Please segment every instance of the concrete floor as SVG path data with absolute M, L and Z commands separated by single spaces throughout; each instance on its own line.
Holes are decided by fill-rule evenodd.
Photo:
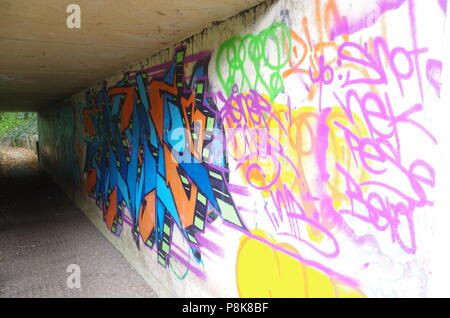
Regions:
M 5 169 L 5 160 L 0 168 L 0 298 L 9 297 L 158 297 L 155 293 L 121 255 L 96 229 L 88 220 L 81 211 L 74 207 L 64 193 L 46 176 L 39 172 L 34 163 L 25 164 L 18 159 L 14 161 L 14 153 L 8 160 L 16 165 L 9 169 Z M 68 289 L 66 282 L 70 274 L 66 272 L 68 264 L 78 264 L 81 270 L 81 289 Z M 5 149 L 0 148 L 0 152 L 5 153 Z

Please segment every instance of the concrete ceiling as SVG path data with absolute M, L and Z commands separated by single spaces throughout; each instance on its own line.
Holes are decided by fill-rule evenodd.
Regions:
M 55 102 L 88 87 L 94 83 L 115 73 L 121 69 L 170 45 L 178 42 L 200 31 L 212 22 L 230 17 L 261 2 L 260 0 L 94 0 L 0 0 L 0 111 L 33 111 L 50 106 Z M 67 16 L 66 9 L 70 3 L 77 3 L 81 9 L 81 29 L 69 29 L 66 25 Z

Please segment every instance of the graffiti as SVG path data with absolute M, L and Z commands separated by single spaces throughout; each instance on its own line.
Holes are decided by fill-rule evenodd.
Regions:
M 69 101 L 65 101 L 60 105 L 58 105 L 57 110 L 48 117 L 41 115 L 39 121 L 39 130 L 43 136 L 40 140 L 42 156 L 42 164 L 53 166 L 58 178 L 65 181 L 74 190 L 80 190 L 82 186 L 81 179 L 81 175 L 82 151 L 81 146 L 77 141 L 78 122 L 79 114 Z M 53 120 L 57 125 L 52 124 Z
M 438 0 L 438 3 L 443 12 L 445 13 L 447 8 L 447 0 Z
M 426 67 L 426 77 L 435 90 L 437 96 L 440 97 L 441 76 L 442 68 L 442 62 L 438 60 L 433 59 L 429 59 L 427 62 Z
M 274 249 L 270 246 L 261 242 L 253 237 L 262 238 L 275 245 L 278 243 L 266 233 L 260 230 L 255 230 L 254 237 L 244 236 L 241 240 L 239 253 L 237 257 L 237 278 L 239 293 L 242 297 L 294 297 L 303 298 L 307 297 L 316 298 L 327 298 L 331 297 L 352 298 L 359 298 L 365 295 L 357 288 L 348 286 L 337 279 L 331 278 L 317 270 L 298 261 L 286 254 Z M 256 258 L 266 265 L 263 272 L 255 270 L 254 261 Z M 290 245 L 285 243 L 283 247 L 298 255 L 298 251 Z M 262 277 L 267 277 L 270 279 L 259 279 Z
M 339 19 L 336 19 L 335 23 L 333 27 L 330 31 L 330 39 L 333 40 L 337 37 L 344 34 L 352 34 L 364 29 L 368 28 L 373 25 L 377 23 L 382 15 L 386 12 L 390 10 L 395 10 L 399 8 L 406 0 L 378 0 L 370 4 L 365 14 L 356 18 L 350 19 L 344 16 L 342 18 L 338 13 Z
M 282 75 L 284 86 L 289 81 L 306 90 L 308 106 L 293 104 L 290 91 L 275 91 L 230 78 L 220 81 L 223 90 L 216 93 L 215 100 L 225 127 L 227 153 L 244 184 L 258 191 L 265 203 L 264 209 L 257 212 L 259 229 L 264 218 L 268 222 L 259 235 L 244 233 L 243 242 L 255 241 L 255 243 L 241 243 L 241 252 L 264 255 L 262 244 L 298 260 L 298 265 L 317 270 L 333 281 L 338 281 L 348 288 L 360 288 L 356 281 L 314 260 L 340 258 L 343 237 L 359 247 L 379 240 L 377 233 L 386 233 L 383 242 L 387 239 L 408 254 L 415 254 L 418 248 L 415 225 L 417 211 L 433 204 L 429 194 L 436 184 L 435 172 L 431 163 L 420 157 L 411 157 L 402 146 L 406 131 L 415 134 L 430 145 L 437 145 L 437 140 L 431 132 L 415 118 L 424 111 L 424 98 L 421 61 L 430 49 L 417 45 L 414 1 L 378 2 L 379 13 L 367 24 L 367 17 L 360 17 L 365 23 L 352 23 L 340 14 L 335 1 L 316 1 L 315 40 L 307 16 L 301 19 L 301 32 L 293 29 L 289 31 L 292 42 L 282 41 L 276 52 L 284 52 L 288 62 L 276 70 Z M 352 40 L 352 34 L 376 24 L 386 12 L 401 8 L 407 13 L 410 29 L 410 45 L 392 45 L 381 36 Z M 426 78 L 439 96 L 439 79 L 442 66 L 440 61 L 429 58 L 426 69 Z M 250 275 L 247 263 L 237 270 L 238 287 L 242 296 L 252 294 L 249 280 L 243 276 Z M 288 282 L 278 288 L 275 282 L 261 281 L 259 288 L 275 293 L 277 289 L 286 291 L 292 287 Z M 370 225 L 366 233 L 360 233 L 358 221 Z M 290 23 L 291 19 L 286 9 L 281 11 L 281 19 Z M 282 95 L 287 104 L 276 104 L 273 99 Z M 308 278 L 300 284 L 305 286 L 303 297 L 308 290 Z M 403 99 L 402 105 L 393 105 L 393 100 Z M 260 77 L 259 73 L 249 71 L 250 76 Z M 266 233 L 273 233 L 277 239 L 268 238 Z M 300 289 L 294 289 L 290 295 L 297 295 Z M 389 182 L 394 174 L 398 183 Z
M 440 177 L 436 154 L 443 137 L 435 128 L 436 103 L 441 95 L 444 58 L 433 41 L 425 41 L 431 31 L 444 25 L 447 1 L 379 0 L 366 3 L 349 0 L 316 0 L 306 4 L 275 2 L 267 7 L 267 14 L 256 11 L 253 26 L 241 29 L 233 22 L 223 24 L 224 30 L 234 30 L 230 38 L 206 37 L 198 45 L 188 41 L 168 58 L 165 51 L 151 58 L 164 63 L 126 72 L 120 81 L 86 92 L 82 106 L 77 103 L 56 113 L 58 126 L 42 117 L 44 163 L 57 169 L 92 206 L 113 234 L 125 240 L 129 234 L 137 249 L 148 251 L 177 280 L 190 284 L 192 274 L 210 284 L 224 284 L 225 294 L 247 297 L 346 297 L 426 295 L 429 278 L 429 252 L 427 248 L 436 193 Z M 431 22 L 425 15 L 427 9 L 435 15 Z M 217 47 L 208 47 L 218 39 L 223 39 Z
M 194 66 L 189 84 L 185 82 L 185 48 L 176 51 L 174 59 L 162 76 L 149 77 L 147 72 L 140 72 L 134 75 L 134 83 L 126 76 L 117 86 L 108 88 L 104 85 L 95 97 L 87 93 L 86 102 L 89 106 L 84 109 L 85 129 L 87 136 L 86 172 L 88 193 L 102 210 L 105 223 L 114 234 L 120 235 L 124 222 L 132 226 L 133 236 L 138 246 L 141 239 L 149 248 L 156 246 L 159 263 L 168 267 L 170 258 L 178 254 L 171 250 L 171 240 L 175 225 L 188 241 L 193 257 L 199 262 L 201 258 L 198 233 L 204 231 L 207 223 L 211 222 L 219 216 L 239 227 L 244 227 L 227 188 L 227 168 L 223 153 L 218 155 L 215 150 L 215 131 L 221 131 L 221 122 L 215 119 L 216 108 L 208 96 L 207 59 L 200 60 Z
M 216 70 L 218 78 L 222 85 L 226 94 L 230 94 L 234 85 L 237 84 L 240 89 L 252 89 L 261 88 L 272 98 L 284 90 L 283 82 L 281 74 L 281 70 L 288 62 L 290 56 L 285 54 L 287 48 L 290 53 L 291 39 L 289 30 L 284 23 L 275 23 L 256 35 L 248 34 L 243 37 L 235 36 L 226 41 L 219 47 L 216 57 Z M 266 54 L 270 51 L 271 55 Z
M 305 107 L 295 110 L 285 105 L 273 105 L 263 96 L 254 91 L 245 96 L 232 94 L 220 110 L 226 127 L 233 127 L 227 137 L 228 154 L 236 161 L 245 181 L 253 187 L 259 189 L 264 197 L 271 198 L 280 213 L 266 211 L 273 227 L 281 232 L 294 232 L 299 241 L 310 244 L 301 237 L 298 223 L 308 224 L 314 233 L 324 235 L 334 241 L 334 237 L 324 225 L 319 222 L 314 202 L 320 199 L 313 197 L 311 187 L 316 177 L 314 173 L 306 173 L 309 167 L 320 161 L 330 168 L 339 163 L 350 169 L 353 176 L 359 175 L 358 181 L 364 180 L 368 173 L 351 161 L 351 149 L 345 144 L 345 139 L 339 136 L 338 127 L 333 126 L 334 122 L 353 126 L 340 108 L 324 110 L 322 115 L 312 107 Z M 325 172 L 322 178 L 334 199 L 333 204 L 337 207 L 343 205 L 345 190 L 342 176 L 335 172 Z M 361 121 L 358 119 L 352 131 L 359 136 L 369 136 Z M 338 254 L 338 246 L 336 241 L 335 248 L 332 252 L 320 252 L 333 257 Z M 318 127 L 330 125 L 332 131 L 318 132 Z M 267 138 L 254 138 L 253 131 L 255 131 Z M 254 117 L 260 108 L 259 120 Z M 320 157 L 320 152 L 326 152 L 325 156 Z M 315 250 L 320 251 L 320 248 L 311 245 Z M 302 204 L 296 199 L 301 197 Z M 235 114 L 241 110 L 239 117 Z M 324 142 L 326 147 L 322 149 Z

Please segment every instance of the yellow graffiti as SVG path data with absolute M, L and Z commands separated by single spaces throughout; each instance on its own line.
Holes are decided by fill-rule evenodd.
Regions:
M 236 277 L 239 295 L 248 298 L 294 298 L 320 298 L 349 297 L 356 298 L 365 297 L 364 293 L 358 289 L 350 287 L 329 277 L 325 274 L 309 266 L 305 265 L 291 257 L 255 239 L 244 235 L 241 239 L 240 243 L 240 247 L 237 258 L 236 271 Z M 275 240 L 262 230 L 253 230 L 253 234 L 262 238 L 287 250 L 297 253 L 299 252 L 287 243 L 277 243 Z
M 227 115 L 233 116 L 234 120 L 225 117 L 225 126 L 233 131 L 237 128 L 248 127 L 250 134 L 244 130 L 240 130 L 232 136 L 228 136 L 228 153 L 240 162 L 239 171 L 243 180 L 251 185 L 261 189 L 261 195 L 266 198 L 274 194 L 282 192 L 286 187 L 297 198 L 299 198 L 306 215 L 311 218 L 318 211 L 320 216 L 322 211 L 318 203 L 310 199 L 313 194 L 319 197 L 327 196 L 331 198 L 334 209 L 338 210 L 345 206 L 349 206 L 350 202 L 345 192 L 347 187 L 342 177 L 336 170 L 337 162 L 343 167 L 359 182 L 367 181 L 370 175 L 361 165 L 357 165 L 342 131 L 333 123 L 338 122 L 349 129 L 352 133 L 361 138 L 369 135 L 364 123 L 357 115 L 353 113 L 353 124 L 341 107 L 332 107 L 324 122 L 329 129 L 326 153 L 326 167 L 329 174 L 328 180 L 323 184 L 318 181 L 318 170 L 316 154 L 319 145 L 323 140 L 317 140 L 319 118 L 321 113 L 317 108 L 310 106 L 293 109 L 286 105 L 280 104 L 270 104 L 270 109 L 259 113 L 255 110 L 256 98 L 250 99 L 248 94 L 244 94 L 246 101 L 243 106 L 233 104 L 233 112 L 239 109 L 239 114 Z M 269 138 L 266 142 L 271 150 L 268 155 L 261 155 L 262 142 L 259 134 L 253 132 L 267 129 Z M 314 241 L 320 241 L 323 235 L 315 229 L 308 228 L 310 239 Z M 320 223 L 329 229 L 333 228 L 334 224 L 324 218 Z M 268 96 L 259 95 L 258 99 L 264 99 L 265 104 L 269 103 Z M 278 208 L 286 208 L 281 201 Z

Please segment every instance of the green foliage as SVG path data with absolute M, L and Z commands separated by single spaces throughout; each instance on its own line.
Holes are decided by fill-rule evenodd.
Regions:
M 33 121 L 36 121 L 37 117 L 37 113 L 11 112 L 0 112 L 0 139 L 12 131 L 16 128 Z

